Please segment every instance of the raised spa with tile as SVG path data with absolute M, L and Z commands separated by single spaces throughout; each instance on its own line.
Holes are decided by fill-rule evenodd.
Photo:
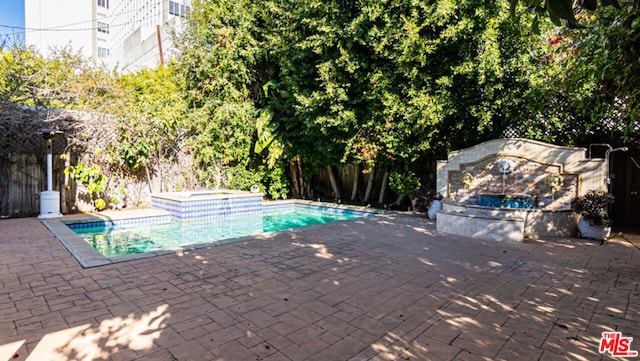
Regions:
M 171 216 L 179 220 L 194 220 L 215 219 L 238 215 L 259 214 L 262 212 L 262 194 L 247 191 L 231 190 L 211 190 L 207 191 L 183 192 L 169 192 L 155 193 L 151 195 L 152 208 L 161 209 L 170 212 Z

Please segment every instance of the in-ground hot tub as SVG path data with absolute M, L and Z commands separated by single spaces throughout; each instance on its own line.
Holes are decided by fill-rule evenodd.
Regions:
M 164 192 L 152 194 L 151 199 L 153 208 L 161 209 L 170 212 L 173 217 L 180 220 L 196 220 L 220 218 L 237 215 L 244 215 L 262 212 L 262 193 L 255 193 L 246 191 L 230 190 L 210 190 L 208 191 L 178 192 Z

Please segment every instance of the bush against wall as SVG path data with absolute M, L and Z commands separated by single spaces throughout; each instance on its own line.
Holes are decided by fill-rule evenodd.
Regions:
M 176 77 L 177 65 L 125 75 L 109 72 L 95 67 L 66 48 L 45 59 L 32 49 L 16 47 L 0 50 L 0 158 L 3 162 L 3 177 L 9 185 L 19 178 L 11 165 L 17 155 L 35 155 L 40 168 L 44 169 L 45 142 L 35 133 L 42 128 L 58 128 L 63 134 L 54 139 L 55 178 L 54 189 L 62 192 L 63 212 L 142 206 L 149 202 L 149 193 L 209 187 L 230 187 L 247 189 L 254 184 L 260 184 L 265 191 L 275 197 L 287 197 L 287 184 L 281 166 L 267 168 L 257 164 L 254 170 L 248 161 L 254 130 L 250 116 L 240 124 L 248 124 L 246 133 L 234 124 L 218 123 L 237 110 L 216 108 L 219 118 L 210 118 L 209 114 L 188 110 L 182 78 Z M 16 188 L 2 187 L 2 204 L 8 204 L 2 216 L 38 214 L 38 193 L 47 184 L 42 172 L 33 172 L 34 182 L 20 206 L 11 201 Z

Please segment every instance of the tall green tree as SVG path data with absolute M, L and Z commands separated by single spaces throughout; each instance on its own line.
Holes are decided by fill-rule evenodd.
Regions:
M 600 5 L 603 7 L 612 6 L 616 8 L 620 8 L 619 0 L 523 0 L 509 0 L 512 14 L 515 14 L 519 3 L 521 3 L 526 7 L 528 12 L 534 14 L 532 23 L 532 27 L 536 33 L 539 33 L 539 28 L 541 20 L 547 18 L 557 26 L 566 26 L 570 28 L 578 28 L 583 26 L 575 16 L 586 10 L 595 11 Z M 640 1 L 634 0 L 636 9 L 640 5 Z
M 568 50 L 561 55 L 549 37 L 535 35 L 536 30 L 547 31 L 551 24 L 541 22 L 532 30 L 527 12 L 517 11 L 510 15 L 512 2 L 435 0 L 427 2 L 418 0 L 376 1 L 263 0 L 256 3 L 199 1 L 195 3 L 184 45 L 183 65 L 195 150 L 201 163 L 210 165 L 208 179 L 220 178 L 221 169 L 261 171 L 289 164 L 296 195 L 305 196 L 310 193 L 309 180 L 318 170 L 342 163 L 364 164 L 364 173 L 377 169 L 392 173 L 394 188 L 408 189 L 401 174 L 406 174 L 407 184 L 419 184 L 411 174 L 420 174 L 421 163 L 429 159 L 441 159 L 450 151 L 501 136 L 520 136 L 546 141 L 578 144 L 582 133 L 576 131 L 596 124 L 595 118 L 588 119 L 586 104 L 594 102 L 590 90 L 598 90 L 598 103 L 614 119 L 624 107 L 606 107 L 606 97 L 599 87 L 579 80 L 588 73 L 576 71 L 587 65 Z M 629 104 L 633 94 L 632 80 L 622 103 Z M 563 71 L 563 67 L 574 68 L 576 72 Z M 594 128 L 593 132 L 600 134 L 604 130 Z
M 101 102 L 97 99 L 104 95 L 102 89 L 109 76 L 100 69 L 95 67 L 78 53 L 74 53 L 70 48 L 56 48 L 48 58 L 44 57 L 33 48 L 18 45 L 13 47 L 0 49 L 0 107 L 10 103 L 37 108 L 45 111 L 48 109 L 88 110 Z
M 295 196 L 310 196 L 309 177 L 321 168 L 339 163 L 345 151 L 345 142 L 352 130 L 354 119 L 352 109 L 346 108 L 342 103 L 354 100 L 349 98 L 349 73 L 336 68 L 335 62 L 344 61 L 344 28 L 351 18 L 350 11 L 354 10 L 353 5 L 337 1 L 324 2 L 315 0 L 306 0 L 294 3 L 286 1 L 265 1 L 261 15 L 265 25 L 265 43 L 269 55 L 265 60 L 269 68 L 264 107 L 269 113 L 271 133 L 277 135 L 276 142 L 269 148 L 285 156 L 284 160 L 291 162 L 290 172 L 294 183 Z
M 48 57 L 44 57 L 33 48 L 17 45 L 13 47 L 0 49 L 0 113 L 14 106 L 22 106 L 37 111 L 38 121 L 29 124 L 13 122 L 10 117 L 5 125 L 6 144 L 13 144 L 15 151 L 28 143 L 27 139 L 33 138 L 33 132 L 43 127 L 65 126 L 69 146 L 77 146 L 84 142 L 85 136 L 79 124 L 65 121 L 68 116 L 63 110 L 79 112 L 87 112 L 101 109 L 112 92 L 112 76 L 67 48 L 57 49 Z
M 522 134 L 528 137 L 562 144 L 585 145 L 591 143 L 638 144 L 640 105 L 639 81 L 640 65 L 637 60 L 640 55 L 640 9 L 637 5 L 625 2 L 618 7 L 600 7 L 596 12 L 580 12 L 576 19 L 584 26 L 573 29 L 558 27 L 545 31 L 542 37 L 543 44 L 531 49 L 540 60 L 539 70 L 532 73 L 532 87 L 526 95 L 528 112 L 532 114 L 531 118 L 521 125 Z
M 620 8 L 609 7 L 600 9 L 592 14 L 585 14 L 581 20 L 587 28 L 565 32 L 557 50 L 561 55 L 560 64 L 563 68 L 563 73 L 575 94 L 585 94 L 584 99 L 576 104 L 580 117 L 592 125 L 585 130 L 590 139 L 600 137 L 614 144 L 631 143 L 640 148 L 640 2 L 636 1 L 632 3 L 627 1 L 621 4 Z
M 190 138 L 194 156 L 201 169 L 200 177 L 212 186 L 227 186 L 236 174 L 243 176 L 251 158 L 251 147 L 255 130 L 255 121 L 258 113 L 253 101 L 255 81 L 254 70 L 259 44 L 253 36 L 254 24 L 253 4 L 248 1 L 195 1 L 189 17 L 190 24 L 180 40 L 182 45 L 181 68 L 187 94 L 187 104 L 189 108 Z
M 270 36 L 278 69 L 273 87 L 278 91 L 273 97 L 272 109 L 277 113 L 273 116 L 294 154 L 303 154 L 308 163 L 323 165 L 345 162 L 365 162 L 365 173 L 377 165 L 401 172 L 411 169 L 421 157 L 441 157 L 450 149 L 475 143 L 499 135 L 513 123 L 527 115 L 517 112 L 523 101 L 522 95 L 529 86 L 529 74 L 535 67 L 536 59 L 528 55 L 532 40 L 528 29 L 512 22 L 507 3 L 461 1 L 362 1 L 350 3 L 338 1 L 321 2 L 309 0 L 295 3 L 271 1 L 266 8 L 271 12 L 274 26 Z
M 177 154 L 185 151 L 184 146 L 186 135 L 186 126 L 184 121 L 186 110 L 183 88 L 179 78 L 175 75 L 176 65 L 171 63 L 169 68 L 160 67 L 153 70 L 143 70 L 135 73 L 123 75 L 114 80 L 112 98 L 108 103 L 108 108 L 104 110 L 115 124 L 115 141 L 108 144 L 107 148 L 111 154 L 111 162 L 115 168 L 121 167 L 130 172 L 134 172 L 143 167 L 146 173 L 151 168 L 156 168 L 161 162 L 174 160 Z

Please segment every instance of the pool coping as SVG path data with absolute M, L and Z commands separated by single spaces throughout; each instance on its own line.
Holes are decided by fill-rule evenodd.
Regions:
M 199 244 L 183 246 L 165 250 L 119 256 L 108 258 L 101 254 L 86 241 L 66 225 L 70 223 L 89 223 L 101 221 L 116 221 L 167 216 L 171 217 L 170 212 L 151 208 L 138 209 L 66 215 L 60 218 L 40 220 L 41 222 L 69 252 L 84 269 L 165 255 L 174 254 L 179 254 L 183 252 L 212 247 L 238 242 L 270 238 L 276 235 L 296 232 L 303 229 L 307 230 L 326 225 L 319 224 L 253 235 L 244 236 Z M 373 217 L 380 214 L 391 213 L 397 213 L 393 211 L 339 204 L 300 200 L 289 200 L 285 201 L 263 202 L 275 208 L 289 204 L 295 206 L 296 204 L 358 212 L 371 213 L 368 217 Z M 352 219 L 334 222 L 337 223 L 353 221 L 357 219 Z
M 214 190 L 210 191 L 203 191 L 181 192 L 159 192 L 151 193 L 151 197 L 166 200 L 180 202 L 189 202 L 201 200 L 226 199 L 232 196 L 236 198 L 249 197 L 261 197 L 264 195 L 258 192 L 256 193 L 248 191 L 232 190 Z

